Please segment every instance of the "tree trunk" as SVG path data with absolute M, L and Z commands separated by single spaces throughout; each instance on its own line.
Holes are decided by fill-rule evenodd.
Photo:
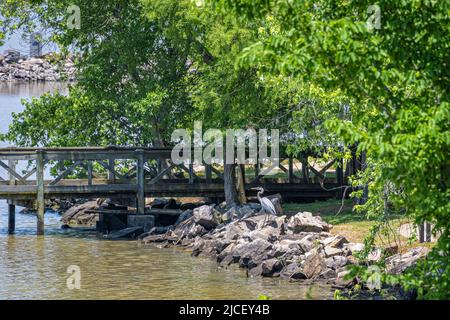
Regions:
M 225 199 L 227 207 L 228 208 L 230 208 L 238 204 L 238 195 L 236 190 L 235 175 L 235 164 L 224 164 L 224 187 Z
M 245 166 L 242 164 L 241 164 L 237 166 L 238 179 L 237 180 L 237 186 L 239 203 L 243 204 L 248 202 L 247 201 L 245 190 Z

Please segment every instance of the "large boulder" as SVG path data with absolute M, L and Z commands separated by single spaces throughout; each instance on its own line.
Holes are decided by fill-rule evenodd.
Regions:
M 20 51 L 9 49 L 4 52 L 4 60 L 5 62 L 10 64 L 19 62 L 22 58 Z
M 328 246 L 324 248 L 324 252 L 326 257 L 328 258 L 338 256 L 344 255 L 345 253 L 345 251 L 344 250 L 340 248 L 336 248 L 329 246 Z
M 178 224 L 175 229 L 171 232 L 170 236 L 174 238 L 176 238 L 180 240 L 186 238 L 194 238 L 198 236 L 202 236 L 208 232 L 204 227 L 200 225 L 195 222 L 195 217 L 193 216 Z
M 194 222 L 202 226 L 207 230 L 210 230 L 216 227 L 219 223 L 216 215 L 213 206 L 204 205 L 202 206 L 194 209 L 193 212 Z
M 324 239 L 320 242 L 326 247 L 337 248 L 343 248 L 343 245 L 349 242 L 348 241 L 344 236 L 339 235 L 335 235 Z
M 225 238 L 229 240 L 236 240 L 242 236 L 242 235 L 247 234 L 252 231 L 256 229 L 257 223 L 252 219 L 245 219 L 241 220 L 236 220 L 225 226 L 221 231 L 219 231 L 223 233 Z
M 316 251 L 312 252 L 310 252 L 310 253 L 303 262 L 302 267 L 302 271 L 308 279 L 313 279 L 317 277 L 323 272 L 327 269 L 326 263 L 323 257 Z
M 335 256 L 325 259 L 325 263 L 327 267 L 332 269 L 337 270 L 349 264 L 349 260 L 347 257 L 341 256 Z
M 98 214 L 88 212 L 91 210 L 95 210 L 99 208 L 99 205 L 97 201 L 89 201 L 84 203 L 75 205 L 70 208 L 63 214 L 61 218 L 61 222 L 63 226 L 86 226 L 93 227 L 96 225 L 96 221 L 98 221 Z
M 249 220 L 256 223 L 255 229 L 247 233 L 240 235 L 245 238 L 249 238 L 249 240 L 253 240 L 257 238 L 263 239 L 270 242 L 274 242 L 278 240 L 280 236 L 284 234 L 284 217 L 266 216 L 265 217 L 261 216 L 253 217 Z
M 259 264 L 265 259 L 272 258 L 268 254 L 272 247 L 271 243 L 262 239 L 255 239 L 254 241 L 248 242 L 242 242 L 237 245 L 233 253 L 234 259 L 239 261 L 239 265 L 242 267 L 246 267 L 250 268 L 255 266 Z
M 193 213 L 193 210 L 188 209 L 188 210 L 183 211 L 177 219 L 173 226 L 176 226 L 180 224 L 180 223 L 186 220 L 191 217 L 192 217 Z
M 416 264 L 419 259 L 425 258 L 428 253 L 429 253 L 430 249 L 423 247 L 417 247 L 411 249 L 407 252 L 403 254 L 396 254 L 386 259 L 386 268 L 389 273 L 394 274 L 400 274 L 408 268 Z
M 303 273 L 302 268 L 296 263 L 298 262 L 293 262 L 284 267 L 280 274 L 282 278 L 290 279 L 299 280 L 307 279 L 307 276 Z
M 261 275 L 265 277 L 271 277 L 279 274 L 283 267 L 281 263 L 278 259 L 274 258 L 264 260 L 261 265 Z
M 325 222 L 318 216 L 314 216 L 309 212 L 304 212 L 302 213 L 298 213 L 294 216 L 290 217 L 287 223 L 287 228 L 290 232 L 294 233 L 307 232 L 312 232 L 319 233 L 323 231 L 328 232 L 331 228 L 331 226 Z
M 356 253 L 360 252 L 364 250 L 364 244 L 362 243 L 346 243 L 345 245 L 344 243 L 344 248 L 346 248 L 352 255 Z
M 235 249 L 237 245 L 237 243 L 233 242 L 231 242 L 228 246 L 217 255 L 217 260 L 221 265 L 226 266 L 230 265 L 232 263 L 238 262 L 238 260 L 233 254 Z

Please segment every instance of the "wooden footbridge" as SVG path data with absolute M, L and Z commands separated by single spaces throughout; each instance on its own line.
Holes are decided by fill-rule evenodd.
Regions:
M 136 210 L 139 215 L 144 213 L 145 197 L 201 197 L 224 198 L 223 179 L 223 171 L 220 166 L 210 165 L 196 166 L 192 165 L 174 164 L 171 160 L 171 148 L 106 147 L 108 148 L 87 147 L 85 148 L 0 148 L 0 199 L 9 200 L 9 230 L 13 232 L 15 221 L 15 204 L 30 200 L 36 203 L 37 211 L 37 224 L 38 234 L 43 234 L 44 224 L 45 199 L 94 198 L 136 198 Z M 306 200 L 325 199 L 338 196 L 342 191 L 345 179 L 342 163 L 335 159 L 318 167 L 309 163 L 310 158 L 305 155 L 297 159 L 287 157 L 281 158 L 278 168 L 271 167 L 265 168 L 259 165 L 239 165 L 246 194 L 253 195 L 252 187 L 262 186 L 271 193 L 279 193 L 285 198 L 301 198 Z

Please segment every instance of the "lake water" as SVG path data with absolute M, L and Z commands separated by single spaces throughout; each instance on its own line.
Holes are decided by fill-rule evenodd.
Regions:
M 215 262 L 209 259 L 191 257 L 189 253 L 176 249 L 159 248 L 155 246 L 142 247 L 135 241 L 106 241 L 98 240 L 93 232 L 60 229 L 59 215 L 52 213 L 45 213 L 45 236 L 36 236 L 36 219 L 33 215 L 16 214 L 16 235 L 7 235 L 7 205 L 5 201 L 0 201 L 0 299 L 257 299 L 259 295 L 266 295 L 274 299 L 332 298 L 333 293 L 330 287 L 317 285 L 313 287 L 292 283 L 282 279 L 264 278 L 249 278 L 242 269 L 233 266 L 227 269 L 219 268 Z M 10 114 L 24 110 L 20 100 L 38 96 L 45 92 L 66 91 L 64 84 L 22 84 L 0 83 L 0 132 L 5 133 L 12 118 Z M 78 266 L 80 270 L 80 289 L 69 289 L 66 282 L 69 277 L 68 268 L 71 266 Z

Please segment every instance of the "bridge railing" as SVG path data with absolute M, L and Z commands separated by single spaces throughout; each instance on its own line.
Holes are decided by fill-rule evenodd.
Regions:
M 38 231 L 43 230 L 44 198 L 103 197 L 114 196 L 137 197 L 137 213 L 144 213 L 145 197 L 150 195 L 177 195 L 181 194 L 200 195 L 223 195 L 223 167 L 218 165 L 174 164 L 171 159 L 171 148 L 110 147 L 106 148 L 88 147 L 84 148 L 0 148 L 0 182 L 0 198 L 13 199 L 35 199 L 38 211 Z M 314 157 L 302 156 L 299 160 L 292 157 L 283 157 L 278 164 L 260 165 L 240 165 L 239 170 L 245 190 L 257 185 L 285 185 L 280 189 L 290 193 L 309 189 L 318 184 L 322 186 L 327 183 L 333 186 L 344 185 L 343 162 L 336 159 L 318 165 L 310 164 Z
M 108 191 L 104 186 L 111 186 L 110 191 L 135 192 L 140 185 L 151 186 L 163 183 L 185 183 L 189 184 L 204 183 L 223 183 L 223 167 L 215 165 L 194 166 L 193 164 L 174 164 L 171 160 L 171 148 L 115 148 L 49 148 L 45 149 L 23 148 L 6 148 L 0 149 L 0 167 L 5 171 L 7 178 L 0 173 L 0 196 L 10 191 L 17 197 L 36 193 L 39 179 L 46 188 L 46 192 L 50 194 L 54 187 L 59 186 L 58 190 L 78 193 L 99 190 Z M 301 157 L 303 158 L 283 157 L 278 164 L 260 165 L 240 165 L 244 183 L 251 185 L 267 181 L 289 183 L 334 183 L 340 185 L 344 184 L 343 163 L 335 158 L 328 162 L 316 165 L 310 163 L 311 157 Z M 46 179 L 38 177 L 39 172 L 43 174 L 51 167 L 51 175 L 46 173 Z M 26 165 L 18 166 L 18 162 L 26 162 Z M 17 168 L 22 168 L 20 172 Z

